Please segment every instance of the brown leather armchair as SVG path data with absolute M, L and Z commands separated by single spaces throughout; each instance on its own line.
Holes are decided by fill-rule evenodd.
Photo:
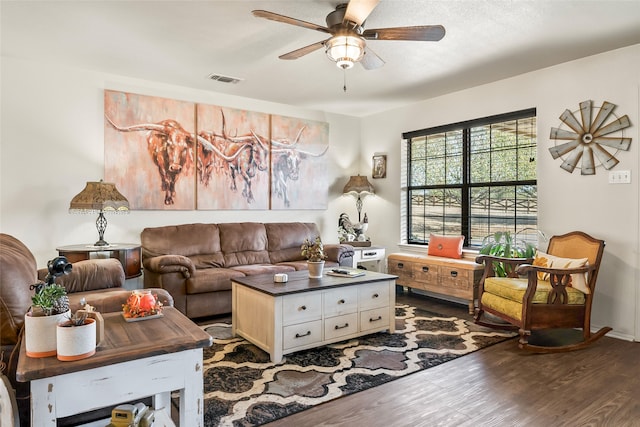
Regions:
M 12 235 L 0 234 L 0 359 L 6 366 L 3 372 L 9 379 L 16 392 L 21 420 L 23 424 L 28 417 L 28 406 L 29 390 L 28 383 L 18 383 L 15 378 L 15 373 L 25 314 L 30 309 L 33 292 L 29 286 L 44 279 L 48 272 L 46 268 L 38 270 L 34 256 L 26 246 Z M 59 277 L 56 281 L 67 289 L 71 308 L 74 312 L 79 308 L 83 299 L 101 313 L 121 311 L 122 306 L 132 291 L 124 289 L 125 273 L 118 259 L 109 259 L 94 259 L 73 263 L 72 272 L 68 275 Z M 169 293 L 162 289 L 152 289 L 165 306 L 173 306 L 173 299 Z

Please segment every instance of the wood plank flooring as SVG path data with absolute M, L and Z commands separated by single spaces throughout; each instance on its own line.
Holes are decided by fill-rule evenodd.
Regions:
M 424 371 L 418 372 L 383 385 L 332 401 L 268 424 L 269 427 L 284 426 L 308 427 L 327 426 L 469 426 L 613 426 L 617 427 L 640 426 L 640 343 L 627 342 L 605 336 L 589 348 L 576 352 L 542 355 L 529 354 L 519 350 L 515 340 L 507 341 Z M 442 313 L 470 319 L 466 306 L 441 302 L 435 299 L 413 294 L 404 293 L 397 296 L 397 301 Z

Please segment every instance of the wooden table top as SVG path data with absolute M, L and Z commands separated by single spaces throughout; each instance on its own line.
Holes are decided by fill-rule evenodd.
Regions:
M 197 325 L 173 307 L 164 307 L 162 317 L 133 322 L 126 322 L 121 312 L 113 313 L 103 313 L 105 337 L 93 356 L 82 360 L 67 362 L 59 361 L 55 356 L 43 358 L 33 358 L 26 356 L 25 342 L 22 340 L 16 375 L 17 380 L 23 382 L 115 364 L 157 355 L 177 352 L 191 349 L 208 347 L 212 345 L 212 338 Z
M 367 270 L 362 270 L 365 274 L 361 276 L 353 277 L 342 277 L 332 276 L 324 274 L 322 278 L 309 278 L 309 271 L 300 270 L 302 271 L 288 272 L 288 281 L 284 283 L 275 283 L 273 279 L 273 274 L 264 274 L 233 278 L 232 281 L 275 297 L 283 295 L 347 286 L 351 285 L 389 280 L 395 280 L 399 276 L 375 272 Z

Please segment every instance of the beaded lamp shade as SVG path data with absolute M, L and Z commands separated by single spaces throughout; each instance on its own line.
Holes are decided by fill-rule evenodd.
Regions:
M 74 213 L 99 213 L 96 225 L 99 235 L 99 239 L 94 246 L 108 246 L 108 244 L 104 239 L 104 233 L 108 224 L 103 212 L 122 213 L 129 213 L 129 202 L 117 189 L 113 183 L 106 183 L 101 180 L 98 182 L 88 182 L 83 190 L 72 199 L 69 208 L 69 212 Z

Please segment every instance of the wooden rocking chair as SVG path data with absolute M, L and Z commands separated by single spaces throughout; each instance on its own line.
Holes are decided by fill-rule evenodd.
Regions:
M 562 352 L 582 349 L 611 331 L 611 327 L 604 327 L 592 335 L 590 328 L 591 310 L 598 273 L 606 242 L 594 238 L 582 232 L 575 231 L 567 234 L 552 237 L 549 242 L 547 254 L 538 251 L 535 259 L 504 258 L 487 255 L 478 256 L 475 261 L 486 266 L 479 286 L 478 303 L 475 313 L 475 322 L 481 325 L 503 329 L 518 329 L 520 335 L 519 348 L 538 353 Z M 573 329 L 582 328 L 582 340 L 574 343 L 550 346 L 528 343 L 532 330 L 553 329 Z M 507 272 L 507 277 L 495 277 L 494 263 L 502 262 Z M 484 313 L 489 313 L 508 323 L 501 323 L 483 319 Z

